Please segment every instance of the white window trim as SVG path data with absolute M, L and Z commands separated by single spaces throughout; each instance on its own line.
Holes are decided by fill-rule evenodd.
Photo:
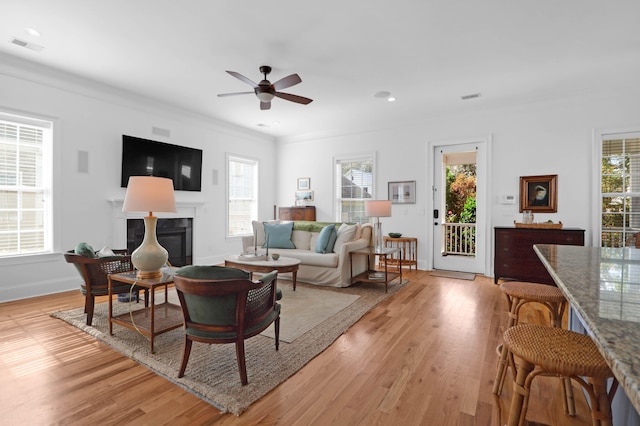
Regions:
M 592 184 L 591 221 L 592 227 L 591 242 L 585 241 L 585 245 L 591 245 L 597 247 L 602 247 L 601 235 L 602 233 L 602 219 L 601 215 L 602 205 L 602 144 L 603 138 L 610 138 L 619 135 L 627 137 L 640 133 L 640 125 L 634 127 L 603 129 L 594 129 L 592 139 Z
M 51 250 L 45 253 L 29 254 L 23 254 L 0 257 L 0 267 L 6 266 L 27 264 L 43 262 L 49 262 L 59 260 L 62 252 L 61 247 L 61 203 L 60 199 L 61 173 L 61 121 L 59 118 L 39 113 L 28 111 L 18 110 L 0 105 L 0 118 L 11 121 L 19 122 L 23 124 L 33 125 L 35 123 L 48 122 L 52 123 L 51 164 L 51 213 L 49 227 L 51 234 Z
M 338 188 L 337 177 L 335 170 L 337 162 L 358 161 L 367 158 L 371 158 L 373 166 L 372 187 L 372 199 L 378 199 L 377 194 L 377 179 L 379 174 L 378 171 L 377 154 L 376 150 L 371 152 L 367 152 L 354 154 L 341 155 L 332 157 L 332 162 L 331 166 L 332 174 L 332 189 L 333 203 L 332 213 L 334 220 L 341 220 L 338 216 L 338 201 L 337 192 Z
M 251 235 L 251 231 L 245 235 L 230 235 L 229 210 L 230 203 L 229 182 L 229 163 L 232 159 L 236 159 L 242 161 L 255 163 L 257 169 L 256 178 L 256 215 L 259 210 L 260 182 L 259 173 L 260 175 L 260 161 L 256 158 L 244 155 L 229 153 L 225 153 L 225 200 L 226 204 L 225 209 L 225 237 L 231 239 L 239 239 L 245 236 Z M 258 220 L 257 216 L 256 218 L 251 220 Z

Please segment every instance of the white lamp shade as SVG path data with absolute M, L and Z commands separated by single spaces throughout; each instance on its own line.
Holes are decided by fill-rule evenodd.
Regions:
M 392 207 L 391 201 L 387 200 L 365 200 L 365 215 L 368 217 L 391 217 Z
M 172 179 L 159 177 L 147 176 L 130 176 L 122 210 L 126 212 L 176 212 L 176 207 L 173 183 Z

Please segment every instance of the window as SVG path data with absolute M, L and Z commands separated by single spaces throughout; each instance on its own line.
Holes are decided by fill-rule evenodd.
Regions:
M 373 198 L 374 166 L 374 155 L 366 155 L 361 157 L 340 159 L 335 160 L 336 204 L 336 220 L 340 222 L 348 222 L 367 223 L 370 219 L 365 216 L 364 201 Z
M 601 246 L 606 247 L 616 247 L 631 246 L 640 247 L 640 133 L 621 133 L 619 134 L 602 135 L 601 174 Z
M 52 252 L 53 243 L 52 220 L 52 122 L 8 114 L 0 113 L 0 257 Z
M 228 176 L 228 226 L 227 235 L 232 236 L 251 235 L 252 231 L 252 220 L 257 220 L 258 204 L 258 162 L 250 159 L 231 156 L 228 156 L 227 160 Z

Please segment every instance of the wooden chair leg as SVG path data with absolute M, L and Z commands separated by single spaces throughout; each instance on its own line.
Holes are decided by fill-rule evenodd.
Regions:
M 275 333 L 275 346 L 276 350 L 279 350 L 279 342 L 280 322 L 280 317 L 278 316 L 275 321 L 274 323 Z
M 85 310 L 87 317 L 87 319 L 86 324 L 90 326 L 92 325 L 92 320 L 94 312 L 95 297 L 91 295 L 87 295 L 86 297 L 85 304 Z
M 180 378 L 184 376 L 184 374 L 190 355 L 192 345 L 192 341 L 185 335 L 185 338 L 183 356 L 182 363 L 179 372 L 178 377 Z
M 244 386 L 248 384 L 248 380 L 247 376 L 245 355 L 244 340 L 241 336 L 236 342 L 236 353 L 238 366 L 241 380 L 241 384 Z

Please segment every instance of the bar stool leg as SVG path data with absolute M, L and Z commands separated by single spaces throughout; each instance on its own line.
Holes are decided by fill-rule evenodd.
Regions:
M 591 408 L 592 424 L 595 426 L 612 426 L 611 400 L 613 395 L 610 396 L 607 392 L 607 388 L 606 379 L 602 378 L 588 378 L 588 381 L 592 388 L 594 393 L 593 397 L 590 394 L 591 404 Z
M 503 345 L 500 346 L 500 357 L 496 377 L 494 382 L 493 393 L 497 395 L 501 395 L 506 376 L 506 371 L 509 364 L 509 350 Z M 509 311 L 509 316 L 507 328 L 509 328 L 517 324 L 518 312 L 521 305 L 519 298 L 506 295 Z
M 528 405 L 529 393 L 529 389 L 526 384 L 529 374 L 534 370 L 534 364 L 524 360 L 520 360 L 518 367 L 513 389 L 513 393 L 507 426 L 520 426 L 524 424 L 526 413 L 526 408 Z

